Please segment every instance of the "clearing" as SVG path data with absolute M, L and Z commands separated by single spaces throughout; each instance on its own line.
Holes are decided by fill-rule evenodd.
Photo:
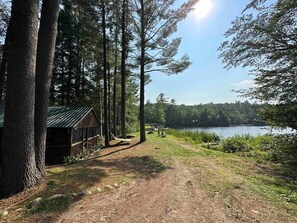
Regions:
M 134 139 L 130 145 L 115 145 L 110 148 L 99 151 L 84 161 L 69 165 L 52 166 L 47 168 L 48 182 L 41 186 L 4 200 L 0 200 L 0 210 L 7 210 L 0 221 L 7 222 L 57 222 L 61 223 L 88 222 L 187 222 L 291 222 L 297 222 L 296 175 L 295 177 L 283 171 L 277 166 L 270 164 L 260 164 L 250 159 L 194 146 L 170 136 L 159 138 L 154 133 L 148 136 L 148 141 L 142 144 L 137 143 L 138 138 Z M 39 197 L 43 198 L 38 207 L 32 208 L 31 202 Z M 46 199 L 56 194 L 63 194 L 62 199 L 52 200 Z M 78 194 L 71 196 L 72 192 Z

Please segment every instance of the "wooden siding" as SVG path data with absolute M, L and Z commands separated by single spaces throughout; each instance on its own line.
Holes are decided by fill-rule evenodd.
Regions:
M 75 127 L 77 128 L 90 127 L 99 127 L 100 125 L 99 121 L 96 116 L 93 110 L 85 116 Z

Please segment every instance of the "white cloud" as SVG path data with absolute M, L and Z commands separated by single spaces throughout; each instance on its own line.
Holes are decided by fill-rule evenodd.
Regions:
M 242 81 L 235 83 L 235 86 L 239 88 L 251 88 L 255 86 L 254 80 L 242 80 Z

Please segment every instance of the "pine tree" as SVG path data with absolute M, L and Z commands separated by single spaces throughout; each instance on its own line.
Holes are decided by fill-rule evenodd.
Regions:
M 43 0 L 40 25 L 38 37 L 38 46 L 37 50 L 36 71 L 35 108 L 35 152 L 36 162 L 37 168 L 40 173 L 42 177 L 45 177 L 45 157 L 46 141 L 47 123 L 47 119 L 49 100 L 49 95 L 52 72 L 56 39 L 57 31 L 57 25 L 59 10 L 59 4 L 60 0 Z
M 168 74 L 176 74 L 181 72 L 187 68 L 190 64 L 188 56 L 184 55 L 181 59 L 175 59 L 181 40 L 179 37 L 169 42 L 169 37 L 177 30 L 177 23 L 186 17 L 198 0 L 192 0 L 185 3 L 182 6 L 175 10 L 172 9 L 174 1 L 170 0 L 159 1 L 147 0 L 149 1 L 140 0 L 136 0 L 132 7 L 134 10 L 133 16 L 134 20 L 134 32 L 137 39 L 137 44 L 140 54 L 137 61 L 140 68 L 140 104 L 139 108 L 140 126 L 140 141 L 143 142 L 146 140 L 145 131 L 144 102 L 145 83 L 147 79 L 146 76 L 150 73 L 158 71 Z
M 7 83 L 4 123 L 2 139 L 2 158 L 1 179 L 0 192 L 3 197 L 23 190 L 33 186 L 40 181 L 40 177 L 36 168 L 34 140 L 34 121 L 35 87 L 35 73 L 37 45 L 38 27 L 38 0 L 12 0 L 12 10 L 10 24 L 10 40 L 8 48 Z

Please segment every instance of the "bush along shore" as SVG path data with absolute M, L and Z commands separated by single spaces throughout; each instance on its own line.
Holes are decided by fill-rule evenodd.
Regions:
M 197 144 L 201 145 L 206 148 L 221 151 L 227 153 L 233 153 L 237 155 L 252 158 L 259 162 L 272 162 L 283 165 L 285 167 L 293 168 L 297 167 L 297 134 L 267 134 L 255 137 L 248 135 L 237 135 L 224 139 L 220 139 L 220 137 L 213 133 L 201 131 L 194 132 L 188 131 L 171 129 L 167 131 L 167 133 L 176 137 L 187 141 L 193 144 Z

